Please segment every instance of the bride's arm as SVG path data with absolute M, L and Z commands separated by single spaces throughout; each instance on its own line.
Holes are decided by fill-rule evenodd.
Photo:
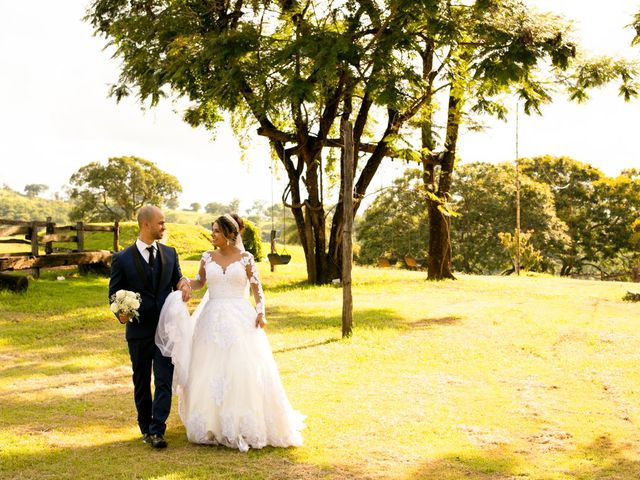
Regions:
M 257 314 L 256 321 L 256 328 L 262 328 L 266 324 L 264 300 L 264 295 L 253 256 L 248 253 L 248 262 L 246 265 L 246 272 L 254 298 L 256 304 L 255 309 Z
M 192 290 L 196 290 L 202 288 L 206 283 L 206 275 L 205 266 L 206 260 L 203 254 L 203 258 L 201 260 L 199 269 L 198 273 L 194 279 L 189 279 L 189 284 Z

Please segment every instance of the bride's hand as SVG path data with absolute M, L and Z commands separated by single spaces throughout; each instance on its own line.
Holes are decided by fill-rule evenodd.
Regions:
M 263 328 L 265 324 L 264 319 L 264 315 L 261 313 L 259 313 L 256 318 L 256 328 Z

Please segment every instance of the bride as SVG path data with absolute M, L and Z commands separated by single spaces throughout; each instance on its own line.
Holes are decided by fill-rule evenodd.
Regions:
M 186 428 L 188 441 L 200 444 L 220 444 L 243 451 L 268 445 L 282 447 L 302 445 L 303 416 L 292 408 L 286 395 L 263 327 L 266 323 L 263 293 L 253 256 L 244 250 L 241 237 L 244 222 L 236 215 L 224 214 L 213 223 L 212 242 L 216 250 L 203 253 L 198 275 L 189 283 L 194 290 L 207 285 L 209 289 L 191 317 L 178 290 L 170 295 L 162 310 L 156 336 L 156 342 L 164 356 L 171 357 L 174 364 L 174 389 L 179 397 L 179 415 Z M 256 302 L 255 311 L 247 299 L 249 287 Z

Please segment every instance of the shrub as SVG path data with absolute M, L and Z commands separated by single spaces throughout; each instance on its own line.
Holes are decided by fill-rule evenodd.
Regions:
M 260 231 L 257 226 L 248 220 L 244 220 L 245 228 L 242 237 L 245 249 L 253 255 L 256 261 L 261 261 L 264 256 L 262 249 L 262 243 L 261 238 Z

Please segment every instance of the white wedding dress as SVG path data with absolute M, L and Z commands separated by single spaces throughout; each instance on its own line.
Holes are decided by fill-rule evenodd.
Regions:
M 231 263 L 224 269 L 206 252 L 202 258 L 200 272 L 204 272 L 209 290 L 194 313 L 190 316 L 178 290 L 168 297 L 162 310 L 156 336 L 156 342 L 165 356 L 170 356 L 174 365 L 174 391 L 179 395 L 179 415 L 186 428 L 188 441 L 200 444 L 220 444 L 243 451 L 268 445 L 280 447 L 297 446 L 302 444 L 303 415 L 293 409 L 286 395 L 264 329 L 256 327 L 256 312 L 248 300 L 250 285 L 257 302 L 257 310 L 263 309 L 263 295 L 252 255 L 244 251 L 240 260 Z

